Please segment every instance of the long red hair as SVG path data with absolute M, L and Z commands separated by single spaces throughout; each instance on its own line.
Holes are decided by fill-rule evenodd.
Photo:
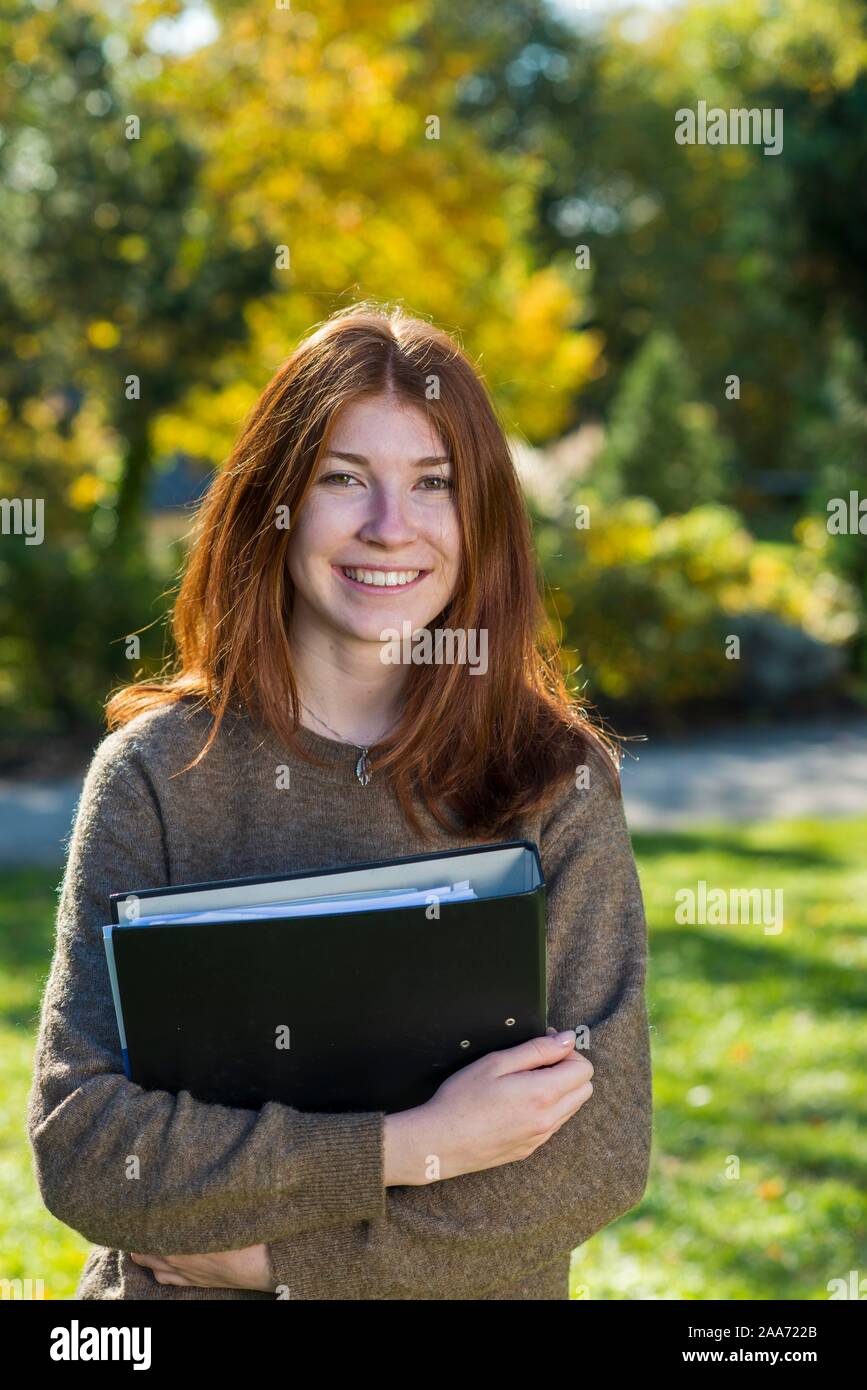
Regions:
M 593 724 L 583 701 L 568 692 L 540 595 L 529 518 L 505 435 L 481 378 L 452 337 L 424 321 L 364 302 L 338 312 L 305 338 L 277 371 L 250 412 L 228 462 L 216 477 L 198 511 L 197 528 L 173 611 L 175 665 L 160 678 L 128 685 L 114 693 L 106 705 L 109 729 L 119 727 L 147 709 L 193 697 L 214 713 L 210 734 L 191 767 L 205 756 L 228 709 L 239 709 L 267 725 L 300 756 L 317 762 L 295 743 L 299 706 L 289 639 L 294 591 L 286 560 L 292 532 L 275 524 L 278 506 L 288 506 L 291 521 L 297 520 L 338 411 L 351 401 L 388 391 L 428 412 L 452 458 L 461 540 L 459 578 L 448 604 L 428 626 L 488 632 L 488 670 L 473 676 L 465 663 L 413 664 L 408 671 L 402 719 L 371 758 L 374 769 L 389 772 L 402 810 L 416 830 L 422 829 L 410 803 L 414 784 L 437 823 L 454 830 L 454 819 L 475 836 L 502 836 L 516 817 L 541 808 L 595 745 L 614 781 L 618 780 L 616 748 L 608 734 Z

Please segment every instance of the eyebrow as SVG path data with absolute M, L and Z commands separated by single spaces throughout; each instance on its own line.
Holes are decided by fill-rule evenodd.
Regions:
M 370 462 L 365 456 L 354 453 L 329 449 L 324 456 L 337 458 L 363 466 L 369 466 Z M 451 464 L 451 459 L 446 456 L 426 456 L 412 461 L 411 467 L 419 467 L 437 464 Z

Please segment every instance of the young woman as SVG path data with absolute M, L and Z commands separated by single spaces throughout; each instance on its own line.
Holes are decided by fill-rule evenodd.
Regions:
M 650 1055 L 645 1000 L 646 927 L 613 755 L 565 688 L 542 617 L 525 506 L 504 436 L 481 380 L 454 341 L 428 324 L 364 303 L 336 315 L 300 344 L 268 384 L 205 501 L 174 614 L 178 667 L 166 680 L 129 686 L 109 702 L 110 733 L 97 750 L 79 803 L 58 912 L 56 954 L 43 1000 L 28 1128 L 43 1198 L 52 1212 L 95 1244 L 76 1291 L 79 1298 L 567 1299 L 570 1251 L 639 1201 L 646 1185 L 651 1139 Z M 425 1105 L 398 1113 L 308 1114 L 275 1102 L 250 1112 L 140 1088 L 124 1076 L 102 940 L 111 891 L 234 877 L 288 873 L 508 838 L 536 841 L 547 881 L 548 1015 L 562 1030 L 489 1055 L 456 1072 Z M 389 633 L 464 632 L 468 660 L 384 661 Z

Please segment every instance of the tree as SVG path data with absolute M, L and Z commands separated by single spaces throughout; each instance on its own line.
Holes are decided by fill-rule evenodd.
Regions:
M 184 6 L 150 0 L 125 8 L 78 0 L 39 10 L 22 0 L 1 18 L 0 173 L 9 192 L 0 211 L 0 412 L 5 444 L 0 479 L 5 496 L 46 498 L 46 545 L 25 550 L 18 537 L 3 537 L 3 607 L 11 666 L 0 699 L 24 716 L 96 714 L 110 680 L 131 670 L 109 645 L 154 620 L 153 599 L 166 575 L 148 577 L 142 520 L 153 468 L 178 450 L 217 467 L 232 447 L 247 409 L 304 332 L 349 299 L 398 302 L 456 332 L 482 369 L 509 425 L 540 441 L 562 427 L 600 352 L 599 336 L 575 329 L 581 297 L 574 283 L 547 264 L 536 264 L 527 246 L 539 169 L 530 156 L 491 153 L 454 111 L 455 95 L 488 39 L 433 52 L 425 46 L 432 4 L 386 7 L 371 0 L 322 0 L 314 12 L 212 0 L 219 34 L 190 53 L 168 33 Z M 72 680 L 62 655 L 84 654 Z
M 217 206 L 201 197 L 201 155 L 141 81 L 156 61 L 143 42 L 112 28 L 105 13 L 84 3 L 40 10 L 21 4 L 0 23 L 0 52 L 9 80 L 0 89 L 0 118 L 11 134 L 0 146 L 0 162 L 6 194 L 0 219 L 0 305 L 3 311 L 0 393 L 18 455 L 4 461 L 55 494 L 52 539 L 61 542 L 60 516 L 77 528 L 67 509 L 69 487 L 85 513 L 100 502 L 94 544 L 112 544 L 120 562 L 136 543 L 153 459 L 153 421 L 183 397 L 193 381 L 214 380 L 224 347 L 247 336 L 244 304 L 271 284 L 272 258 L 261 246 L 227 235 Z M 101 437 L 97 457 L 78 454 L 76 416 L 83 409 L 98 417 Z M 59 443 L 46 438 L 49 419 L 66 443 L 66 467 L 58 487 L 45 458 Z
M 727 489 L 728 446 L 717 430 L 714 410 L 697 399 L 696 384 L 683 350 L 673 335 L 660 329 L 649 337 L 626 372 L 612 410 L 606 443 L 593 465 L 592 479 L 605 500 L 634 495 L 651 498 L 663 512 L 684 512 L 697 505 L 720 500 Z

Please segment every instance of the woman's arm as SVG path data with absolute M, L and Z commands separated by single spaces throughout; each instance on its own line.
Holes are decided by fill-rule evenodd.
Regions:
M 114 735 L 101 744 L 88 773 L 76 817 L 57 915 L 55 954 L 43 998 L 27 1124 L 39 1187 L 48 1210 L 94 1243 L 111 1248 L 160 1254 L 233 1250 L 327 1226 L 375 1218 L 384 1214 L 383 1113 L 313 1115 L 273 1102 L 256 1111 L 198 1102 L 188 1094 L 143 1089 L 125 1077 L 101 931 L 110 918 L 109 893 L 126 888 L 158 886 L 169 879 L 159 810 L 146 776 Z
M 293 1298 L 334 1299 L 370 1296 L 358 1290 L 375 1288 L 382 1299 L 476 1298 L 509 1280 L 525 1277 L 576 1247 L 639 1202 L 646 1186 L 650 1158 L 652 1113 L 650 1048 L 645 998 L 646 926 L 637 874 L 621 802 L 594 757 L 590 788 L 563 795 L 542 838 L 541 850 L 548 891 L 549 1018 L 557 1028 L 587 1025 L 590 1039 L 585 1051 L 593 1065 L 593 1095 L 552 1137 L 524 1160 L 430 1184 L 389 1189 L 383 1215 L 330 1230 L 313 1230 L 283 1239 L 272 1237 L 269 1248 L 275 1283 L 286 1286 Z

